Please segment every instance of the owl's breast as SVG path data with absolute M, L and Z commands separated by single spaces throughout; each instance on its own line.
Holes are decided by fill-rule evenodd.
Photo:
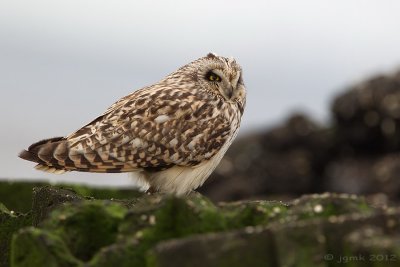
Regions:
M 240 126 L 241 118 L 243 112 L 241 109 L 240 105 L 239 105 L 235 102 L 228 102 L 224 107 L 223 111 L 223 115 L 227 121 L 229 121 L 230 124 L 233 130 L 239 127 Z

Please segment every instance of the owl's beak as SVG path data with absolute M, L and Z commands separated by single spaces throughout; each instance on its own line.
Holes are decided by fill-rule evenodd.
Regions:
M 228 87 L 226 91 L 225 90 L 226 96 L 229 98 L 227 99 L 231 99 L 233 94 L 234 90 L 233 86 L 229 86 L 231 87 Z

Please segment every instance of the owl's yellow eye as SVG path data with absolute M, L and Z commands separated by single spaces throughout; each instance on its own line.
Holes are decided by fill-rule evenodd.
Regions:
M 221 77 L 211 71 L 207 73 L 206 76 L 207 80 L 214 82 L 219 82 L 221 81 Z

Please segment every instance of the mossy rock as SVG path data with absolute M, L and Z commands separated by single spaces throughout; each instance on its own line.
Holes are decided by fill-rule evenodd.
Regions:
M 320 218 L 328 218 L 331 216 L 336 216 L 354 213 L 368 215 L 373 213 L 374 209 L 368 205 L 364 198 L 359 196 L 348 194 L 325 193 L 321 194 L 305 195 L 293 201 L 285 220 L 289 222 L 295 220 L 304 220 Z
M 100 248 L 114 243 L 117 237 L 119 225 L 127 211 L 125 207 L 119 204 L 109 201 L 93 200 L 82 203 L 68 203 L 53 211 L 48 219 L 44 221 L 41 227 L 60 237 L 65 243 L 73 255 L 84 261 L 89 260 Z
M 55 188 L 71 190 L 81 196 L 87 196 L 99 199 L 129 199 L 141 196 L 143 193 L 133 188 L 114 188 L 92 187 L 81 185 L 76 185 L 60 184 L 55 186 L 51 186 L 47 183 L 22 181 L 15 182 L 7 181 L 0 181 L 0 201 L 11 210 L 18 212 L 28 212 L 32 209 L 33 189 L 36 188 L 40 188 L 44 186 L 48 186 L 48 188 Z
M 77 194 L 74 190 L 48 186 L 42 186 L 44 187 L 33 188 L 32 213 L 33 211 L 33 225 L 38 226 L 43 220 L 47 218 L 51 211 L 53 211 L 64 203 L 71 202 L 81 202 L 85 198 Z
M 179 266 L 258 266 L 323 266 L 330 265 L 323 256 L 328 253 L 334 255 L 346 255 L 349 242 L 346 237 L 358 228 L 371 225 L 381 229 L 385 238 L 400 230 L 400 210 L 395 209 L 371 208 L 364 199 L 353 195 L 329 194 L 304 196 L 288 204 L 270 201 L 247 201 L 215 204 L 199 193 L 194 193 L 181 197 L 160 194 L 146 195 L 128 200 L 96 200 L 91 197 L 84 197 L 71 190 L 63 188 L 42 187 L 35 190 L 34 199 L 34 210 L 38 228 L 23 229 L 14 235 L 12 251 L 14 267 L 25 266 L 37 252 L 47 256 L 40 256 L 37 265 L 42 258 L 49 257 L 51 265 L 64 261 L 67 266 L 111 267 L 120 266 L 162 267 Z M 395 241 L 391 250 L 396 256 L 398 246 Z
M 274 243 L 275 261 L 279 263 L 279 266 L 313 267 L 326 266 L 323 257 L 326 253 L 325 244 L 326 240 L 322 223 L 309 222 L 303 221 L 296 221 L 282 224 L 275 224 L 268 228 L 272 233 Z
M 0 181 L 0 201 L 11 210 L 19 212 L 29 212 L 32 207 L 32 189 L 35 187 L 43 186 L 43 183 L 19 182 Z
M 30 213 L 26 214 L 18 213 L 13 211 L 9 211 L 1 202 L 0 205 L 0 266 L 9 266 L 9 260 L 10 246 L 11 240 L 13 233 L 17 231 L 21 228 L 32 224 L 32 219 Z
M 388 211 L 381 213 L 377 213 L 366 216 L 362 215 L 358 216 L 351 214 L 336 216 L 337 220 L 329 220 L 322 218 L 294 221 L 282 224 L 276 223 L 270 226 L 247 227 L 239 232 L 231 232 L 201 235 L 180 239 L 167 240 L 159 243 L 147 253 L 147 266 L 156 267 L 187 266 L 236 266 L 240 267 L 251 266 L 294 266 L 298 267 L 321 266 L 398 266 L 398 260 L 400 256 L 398 236 L 390 237 L 387 231 L 398 231 L 398 226 L 393 227 L 389 230 L 387 225 L 391 225 L 395 218 L 400 216 L 400 211 L 393 212 Z M 361 228 L 374 226 L 379 224 L 379 235 L 372 237 L 353 238 L 356 227 Z M 332 251 L 330 242 L 333 235 L 345 241 L 336 243 L 337 251 Z M 382 255 L 387 255 L 392 262 L 388 265 L 382 264 Z M 353 259 L 365 254 L 369 254 L 365 261 L 357 261 Z M 340 258 L 345 259 L 352 259 L 354 260 L 345 264 L 338 262 Z M 371 260 L 374 255 L 381 262 Z
M 82 196 L 88 196 L 92 197 L 96 199 L 106 199 L 110 200 L 117 199 L 135 199 L 144 195 L 144 193 L 139 191 L 137 188 L 110 188 L 96 187 L 92 187 L 77 185 L 63 185 L 62 187 L 66 188 L 70 188 L 78 194 Z
M 21 229 L 13 238 L 12 243 L 12 255 L 11 266 L 16 267 L 49 266 L 47 267 L 78 267 L 83 266 L 83 263 L 73 256 L 60 236 L 45 230 L 32 227 Z
M 195 235 L 213 232 L 224 232 L 253 225 L 260 223 L 266 223 L 273 218 L 277 218 L 286 211 L 287 206 L 281 203 L 262 201 L 255 201 L 229 204 L 225 203 L 220 207 L 216 206 L 206 198 L 197 192 L 184 197 L 178 197 L 163 195 L 156 195 L 146 196 L 137 200 L 130 208 L 120 226 L 119 241 L 115 244 L 100 250 L 90 262 L 90 266 L 115 266 L 116 263 L 120 266 L 146 266 L 147 259 L 145 253 L 161 241 L 179 238 L 183 238 Z M 236 261 L 236 256 L 228 260 L 226 258 L 226 263 L 232 263 Z M 242 245 L 235 248 L 239 251 L 239 247 L 244 246 L 242 241 Z
M 288 211 L 289 205 L 281 202 L 273 201 L 262 201 L 242 201 L 227 203 L 219 203 L 219 207 L 224 216 L 225 219 L 230 228 L 233 229 L 242 227 L 246 226 L 267 225 L 267 224 L 285 217 Z
M 369 262 L 371 266 L 377 267 L 380 266 L 387 266 L 392 267 L 399 266 L 400 257 L 400 235 L 398 232 L 393 235 L 389 235 L 382 230 L 384 229 L 374 226 L 368 225 L 356 230 L 347 235 L 344 240 L 345 242 L 345 248 L 343 257 L 334 259 L 337 261 L 354 266 L 364 266 L 365 262 Z
M 47 187 L 36 188 L 34 203 L 40 204 L 34 206 L 41 219 L 37 220 L 40 228 L 51 234 L 59 237 L 74 257 L 92 266 L 140 266 L 146 266 L 146 252 L 161 241 L 176 238 L 182 238 L 193 235 L 214 232 L 222 232 L 268 222 L 279 217 L 286 212 L 287 206 L 281 203 L 262 201 L 256 201 L 228 204 L 217 206 L 200 194 L 194 193 L 184 197 L 178 197 L 167 195 L 148 195 L 128 201 L 102 201 L 89 198 L 83 198 L 71 190 Z
M 273 267 L 278 266 L 275 257 L 275 250 L 273 246 L 273 239 L 270 231 L 255 227 L 248 227 L 244 230 L 222 233 L 213 233 L 191 236 L 184 239 L 174 239 L 161 242 L 155 246 L 147 253 L 146 262 L 148 267 L 201 267 L 205 266 L 210 267 L 237 267 L 252 266 Z
M 147 196 L 139 200 L 130 210 L 121 225 L 120 230 L 120 237 L 118 245 L 125 244 L 127 236 L 128 238 L 135 241 L 131 250 L 124 249 L 124 246 L 120 246 L 117 254 L 126 254 L 122 257 L 129 260 L 132 266 L 145 266 L 145 252 L 160 241 L 175 238 L 183 237 L 199 233 L 214 232 L 228 230 L 228 225 L 223 215 L 213 203 L 198 193 L 193 193 L 188 196 L 179 198 L 174 196 L 162 195 Z M 102 251 L 92 263 L 95 266 L 101 266 L 94 264 L 101 258 L 104 266 L 111 266 L 111 264 L 103 261 L 107 258 L 101 255 Z

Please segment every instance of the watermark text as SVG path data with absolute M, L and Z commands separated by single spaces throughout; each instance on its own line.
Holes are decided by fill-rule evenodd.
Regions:
M 333 261 L 337 263 L 342 263 L 344 264 L 352 262 L 394 262 L 399 260 L 399 259 L 398 255 L 394 254 L 369 254 L 347 255 L 343 255 L 325 254 L 323 258 L 326 261 Z

